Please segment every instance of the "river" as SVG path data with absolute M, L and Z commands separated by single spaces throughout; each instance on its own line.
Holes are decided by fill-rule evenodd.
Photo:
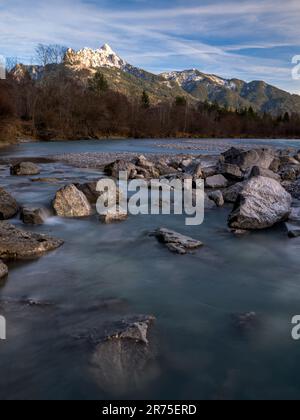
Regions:
M 10 274 L 6 281 L 0 284 L 0 311 L 7 319 L 7 341 L 0 341 L 0 399 L 103 399 L 107 398 L 176 399 L 298 399 L 300 394 L 300 368 L 298 364 L 300 343 L 291 339 L 291 318 L 300 312 L 300 278 L 299 269 L 300 239 L 289 240 L 283 226 L 237 238 L 226 230 L 226 221 L 231 207 L 226 207 L 206 212 L 204 224 L 198 227 L 185 227 L 184 216 L 130 216 L 128 220 L 120 224 L 102 225 L 96 217 L 79 220 L 51 218 L 42 226 L 25 228 L 58 237 L 66 241 L 63 247 L 36 260 L 9 264 Z M 115 320 L 137 314 L 152 314 L 157 318 L 153 331 L 157 351 L 155 366 L 146 373 L 138 389 L 128 386 L 125 394 L 105 388 L 93 375 L 90 349 L 74 337 L 84 331 L 95 328 L 103 328 Z M 35 157 L 66 153 L 107 152 L 218 153 L 234 144 L 242 144 L 241 140 L 190 140 L 183 149 L 179 140 L 107 140 L 95 141 L 40 143 L 25 143 L 0 150 L 0 157 Z M 55 184 L 33 183 L 28 179 L 11 177 L 5 166 L 0 172 L 0 185 L 8 189 L 21 204 L 49 205 L 59 186 Z M 179 256 L 171 253 L 147 233 L 163 226 L 200 240 L 206 245 L 195 255 Z M 60 163 L 41 164 L 43 177 L 63 177 L 61 184 L 97 178 L 102 174 L 92 169 L 80 169 Z M 255 312 L 259 320 L 257 327 L 242 335 L 234 326 L 231 314 Z M 272 145 L 276 147 L 297 146 L 297 141 L 247 140 L 243 144 Z M 44 306 L 29 306 L 19 302 L 28 299 L 51 303 Z M 16 218 L 12 222 L 21 228 L 23 224 Z

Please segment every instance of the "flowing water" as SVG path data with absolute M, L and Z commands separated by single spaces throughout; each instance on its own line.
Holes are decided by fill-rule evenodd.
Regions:
M 225 208 L 206 212 L 204 225 L 197 227 L 185 227 L 184 216 L 130 216 L 128 220 L 119 224 L 102 225 L 96 216 L 87 219 L 73 220 L 50 217 L 45 225 L 26 229 L 59 237 L 66 241 L 63 247 L 36 260 L 9 264 L 10 274 L 6 281 L 0 284 L 0 315 L 5 315 L 7 322 L 7 341 L 0 341 L 0 399 L 74 399 L 135 398 L 156 399 L 299 398 L 300 392 L 300 343 L 291 339 L 291 318 L 300 312 L 300 276 L 299 271 L 300 239 L 289 240 L 283 226 L 241 237 L 235 237 L 226 231 L 226 222 L 230 207 Z M 137 390 L 128 384 L 125 394 L 104 386 L 95 374 L 91 361 L 92 349 L 76 337 L 84 332 L 97 327 L 105 331 L 112 322 L 137 314 L 153 314 L 157 319 L 152 333 L 156 349 L 155 365 L 141 374 L 141 382 Z M 159 152 L 162 144 L 171 144 L 171 140 L 115 141 L 97 142 L 30 143 L 3 149 L 0 153 L 2 157 L 31 156 L 44 156 L 68 152 L 95 152 L 108 151 Z M 60 184 L 31 183 L 29 178 L 9 177 L 8 168 L 0 170 L 0 185 L 10 190 L 21 204 L 49 205 Z M 193 255 L 181 256 L 173 254 L 147 234 L 162 225 L 205 242 L 205 247 Z M 43 177 L 63 177 L 61 184 L 98 178 L 101 174 L 95 170 L 79 169 L 58 163 L 41 164 Z M 232 314 L 256 311 L 259 321 L 258 326 L 243 334 L 233 326 Z M 221 145 L 230 146 L 233 141 L 213 141 L 214 147 L 203 141 L 202 153 L 211 153 L 213 148 L 218 152 Z M 48 303 L 40 306 L 22 304 L 27 298 Z M 273 142 L 272 145 L 298 146 L 293 142 Z M 24 227 L 16 218 L 12 223 Z M 267 141 L 256 141 L 259 146 Z M 175 146 L 170 152 L 178 152 Z

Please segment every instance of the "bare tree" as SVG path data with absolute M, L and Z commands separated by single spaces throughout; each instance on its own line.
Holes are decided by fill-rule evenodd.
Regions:
M 19 62 L 18 58 L 16 57 L 7 57 L 6 60 L 6 69 L 8 73 L 14 69 Z
M 65 54 L 67 50 L 67 47 L 56 44 L 48 44 L 50 45 L 42 44 L 38 44 L 35 51 L 36 51 L 36 57 L 39 64 L 45 67 L 46 66 L 50 64 L 59 64 L 63 61 Z

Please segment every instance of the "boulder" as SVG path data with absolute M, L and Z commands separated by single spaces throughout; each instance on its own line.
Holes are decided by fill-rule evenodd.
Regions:
M 218 174 L 218 168 L 215 166 L 210 166 L 206 167 L 203 167 L 202 170 L 202 177 L 205 179 L 213 176 L 217 174 Z
M 299 168 L 291 166 L 286 166 L 282 168 L 280 172 L 281 179 L 284 181 L 292 181 L 296 180 L 299 174 Z
M 118 160 L 108 165 L 104 168 L 104 173 L 105 171 L 106 175 L 111 176 L 118 179 L 120 171 L 121 172 L 127 172 L 128 176 L 128 179 L 133 179 L 137 173 L 136 169 L 136 165 L 131 162 L 124 160 Z
M 221 174 L 230 179 L 240 181 L 238 180 L 243 180 L 244 176 L 239 166 L 232 164 L 226 163 L 222 163 L 224 164 L 220 164 L 219 170 Z
M 269 168 L 272 171 L 276 173 L 278 173 L 280 169 L 281 163 L 280 159 L 277 157 L 275 157 L 272 162 Z
M 59 190 L 56 194 L 53 204 L 54 209 L 57 215 L 61 217 L 86 217 L 92 215 L 93 211 L 89 202 L 85 195 L 75 186 L 75 185 L 71 184 Z
M 21 230 L 6 222 L 0 222 L 0 258 L 5 260 L 10 259 L 22 259 L 38 257 L 46 252 L 51 251 L 59 247 L 63 244 L 63 241 L 46 235 L 28 232 Z
M 254 166 L 251 171 L 249 177 L 250 178 L 260 176 L 268 178 L 274 179 L 279 182 L 281 181 L 281 176 L 272 171 L 268 169 L 261 168 L 257 166 Z
M 292 165 L 299 165 L 299 161 L 294 158 L 294 157 L 287 155 L 286 156 L 282 156 L 278 159 L 280 159 L 280 164 L 281 166 Z
M 40 168 L 35 164 L 31 162 L 22 162 L 15 165 L 10 168 L 11 175 L 18 176 L 31 176 L 40 174 Z
M 0 220 L 5 220 L 9 219 L 13 217 L 18 213 L 19 209 L 19 207 L 15 199 L 7 192 L 2 188 L 0 186 Z
M 264 169 L 269 169 L 275 157 L 275 153 L 272 149 L 266 148 L 256 149 L 252 149 L 247 151 L 239 149 L 233 147 L 224 153 L 223 154 L 224 159 L 224 163 L 232 164 L 233 165 L 237 165 L 243 172 L 250 168 L 254 166 L 258 166 Z
M 116 211 L 110 210 L 109 209 L 105 215 L 100 215 L 100 220 L 103 222 L 101 223 L 109 224 L 113 223 L 120 222 L 124 221 L 128 219 L 128 213 L 125 211 L 119 208 L 118 207 Z
M 208 194 L 209 198 L 209 199 L 213 200 L 218 207 L 220 207 L 224 206 L 224 198 L 222 192 L 218 190 L 219 191 L 214 191 Z
M 97 201 L 101 194 L 98 190 L 97 192 L 97 187 L 98 181 L 91 181 L 93 182 L 89 182 L 82 184 L 74 184 L 78 190 L 79 189 L 82 193 L 83 192 L 86 197 L 90 203 L 90 204 L 94 205 Z M 117 187 L 117 203 L 118 205 L 121 199 L 122 195 L 122 194 L 121 190 Z
M 217 207 L 215 201 L 214 201 L 211 199 L 209 197 L 207 193 L 205 193 L 204 200 L 204 209 L 207 210 L 211 210 L 216 208 Z
M 42 208 L 28 207 L 22 207 L 20 217 L 23 222 L 23 223 L 28 224 L 38 225 L 43 224 L 48 217 L 49 217 L 49 213 L 47 209 Z
M 206 178 L 205 182 L 205 186 L 208 188 L 216 189 L 217 188 L 225 188 L 228 186 L 228 182 L 226 178 L 223 175 L 219 174 L 220 175 L 216 175 Z
M 246 184 L 247 180 L 243 182 L 237 183 L 223 190 L 222 192 L 224 199 L 225 202 L 230 203 L 235 203 L 239 195 L 243 189 Z
M 8 268 L 0 259 L 0 279 L 1 279 L 5 278 L 8 274 Z
M 229 217 L 229 226 L 234 229 L 253 230 L 269 228 L 278 223 L 287 219 L 291 210 L 292 198 L 290 194 L 286 192 L 282 186 L 276 181 L 272 179 L 263 177 L 256 177 L 248 181 L 238 198 L 233 211 Z
M 154 234 L 160 242 L 164 243 L 169 250 L 176 253 L 183 255 L 187 254 L 188 252 L 193 251 L 203 246 L 203 243 L 199 241 L 192 238 L 164 228 L 162 228 L 157 230 Z

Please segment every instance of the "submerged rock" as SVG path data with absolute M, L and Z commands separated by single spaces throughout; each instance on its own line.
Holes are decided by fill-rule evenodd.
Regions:
M 130 389 L 138 388 L 151 379 L 157 374 L 155 363 L 155 352 L 149 337 L 150 330 L 155 320 L 154 316 L 139 316 L 129 320 L 123 320 L 116 332 L 97 343 L 92 355 L 92 372 L 98 383 L 105 391 L 116 392 L 119 394 L 126 393 Z
M 258 327 L 259 325 L 259 320 L 257 314 L 254 312 L 250 312 L 246 313 L 236 314 L 232 315 L 232 320 L 235 328 L 241 332 L 243 333 L 249 331 Z
M 40 174 L 40 168 L 35 164 L 31 162 L 22 162 L 15 165 L 10 168 L 11 175 L 18 176 L 29 176 L 36 175 Z
M 59 190 L 56 194 L 53 204 L 54 209 L 57 215 L 61 217 L 86 217 L 92 215 L 93 211 L 91 206 L 87 198 L 73 183 Z
M 18 213 L 19 209 L 18 203 L 16 201 L 11 195 L 2 188 L 0 186 L 0 220 L 5 220 L 9 219 L 13 217 Z
M 203 246 L 203 243 L 190 237 L 181 234 L 164 228 L 160 228 L 152 235 L 156 236 L 159 241 L 165 244 L 168 249 L 172 252 L 184 255 L 191 251 L 193 251 Z
M 291 210 L 292 198 L 277 181 L 269 178 L 261 177 L 256 177 L 248 181 L 239 196 L 234 209 L 229 218 L 229 226 L 234 229 L 253 230 L 269 228 L 278 223 L 287 219 Z
M 49 236 L 35 233 L 27 232 L 17 228 L 14 226 L 6 222 L 0 222 L 0 258 L 5 259 L 20 259 L 33 258 L 39 256 L 48 251 L 51 251 L 63 245 L 63 241 Z
M 300 237 L 300 225 L 298 224 L 291 223 L 287 223 L 285 224 L 288 234 L 289 238 L 296 238 Z
M 42 208 L 28 207 L 24 207 L 21 209 L 21 213 L 20 217 L 23 222 L 23 223 L 28 224 L 39 225 L 43 224 L 48 217 L 49 217 L 49 213 L 47 209 Z
M 1 279 L 5 278 L 8 274 L 8 268 L 0 259 L 0 279 Z

